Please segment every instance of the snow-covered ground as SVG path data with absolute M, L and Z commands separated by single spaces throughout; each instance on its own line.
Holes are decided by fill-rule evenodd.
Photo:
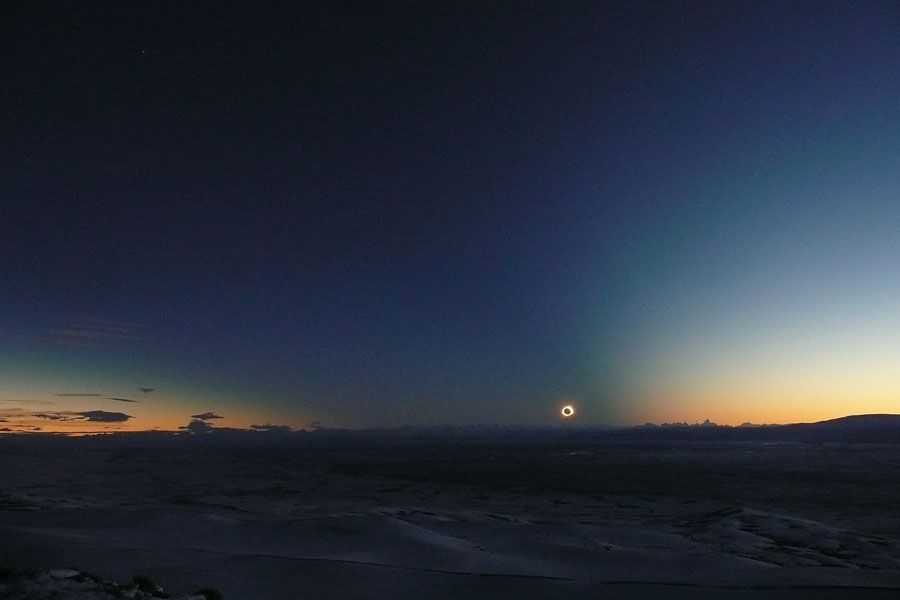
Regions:
M 896 498 L 898 449 L 892 446 L 833 449 L 739 447 L 716 451 L 675 448 L 592 449 L 548 454 L 548 449 L 385 449 L 349 451 L 296 448 L 220 448 L 205 446 L 120 448 L 76 443 L 52 446 L 0 444 L 0 566 L 19 569 L 72 567 L 123 582 L 140 573 L 181 596 L 207 586 L 222 590 L 226 599 L 352 598 L 867 598 L 900 598 L 900 498 Z

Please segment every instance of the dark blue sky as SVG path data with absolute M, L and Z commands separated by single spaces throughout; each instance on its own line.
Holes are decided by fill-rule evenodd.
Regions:
M 701 419 L 778 421 L 889 409 L 900 387 L 886 372 L 900 328 L 900 315 L 891 301 L 900 288 L 900 11 L 895 3 L 765 3 L 749 7 L 720 3 L 608 5 L 398 3 L 389 7 L 169 3 L 110 5 L 4 4 L 2 19 L 3 84 L 0 131 L 0 397 L 15 401 L 83 391 L 117 395 L 143 384 L 160 390 L 134 411 L 138 429 L 185 418 L 193 410 L 217 410 L 241 425 L 264 420 L 353 426 L 476 422 L 551 423 L 561 402 L 575 402 L 583 422 Z

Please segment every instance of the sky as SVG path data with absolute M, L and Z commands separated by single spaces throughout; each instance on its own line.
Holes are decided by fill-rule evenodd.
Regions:
M 0 428 L 58 431 L 178 430 L 196 415 L 216 413 L 215 426 L 372 427 L 477 423 L 558 425 L 561 405 L 572 404 L 581 425 L 710 420 L 725 424 L 812 421 L 851 414 L 898 412 L 900 344 L 900 9 L 895 2 L 811 3 L 444 3 L 69 3 L 7 2 L 0 10 L 0 416 Z

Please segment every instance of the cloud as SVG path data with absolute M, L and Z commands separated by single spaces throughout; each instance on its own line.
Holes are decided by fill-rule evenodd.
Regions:
M 55 421 L 78 421 L 105 422 L 109 423 L 124 422 L 134 417 L 125 413 L 102 411 L 104 410 L 92 410 L 94 411 L 71 412 L 71 411 L 47 413 L 35 413 L 27 416 L 36 418 Z
M 187 430 L 192 433 L 205 433 L 213 430 L 214 429 L 213 425 L 204 421 L 195 419 L 191 421 L 188 425 L 179 427 L 179 429 Z
M 54 413 L 48 414 L 42 413 L 38 413 L 31 416 L 47 420 L 55 420 L 64 421 L 73 420 L 73 418 L 64 415 L 60 413 Z
M 79 317 L 69 320 L 63 325 L 48 329 L 43 340 L 53 345 L 70 346 L 86 346 L 95 347 L 113 344 L 115 345 L 137 341 L 146 341 L 151 339 L 144 331 L 145 325 L 138 323 L 87 317 Z
M 0 398 L 0 403 L 26 404 L 39 405 L 52 405 L 57 403 L 51 401 L 35 400 L 16 400 Z
M 98 410 L 74 413 L 80 415 L 84 420 L 92 422 L 104 422 L 111 423 L 124 422 L 135 417 L 123 413 Z
M 257 431 L 274 432 L 288 432 L 293 431 L 291 427 L 287 425 L 274 425 L 268 423 L 264 425 L 251 425 L 250 429 Z
M 8 427 L 2 427 L 4 428 L 0 428 L 0 432 L 11 432 L 14 430 Z
M 0 418 L 0 422 L 4 423 L 8 422 L 8 420 L 3 418 Z
M 58 397 L 102 397 L 107 400 L 112 400 L 122 402 L 129 402 L 134 403 L 140 401 L 131 399 L 118 397 L 105 397 L 98 393 L 59 393 L 54 395 Z
M 140 387 L 139 386 L 138 390 L 146 394 L 148 394 L 154 392 L 155 390 L 154 388 Z
M 204 413 L 195 415 L 191 415 L 191 418 L 202 421 L 206 421 L 214 419 L 222 419 L 223 417 L 216 414 L 212 412 L 208 412 Z

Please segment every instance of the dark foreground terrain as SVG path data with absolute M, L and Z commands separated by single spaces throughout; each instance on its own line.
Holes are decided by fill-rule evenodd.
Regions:
M 0 565 L 9 569 L 74 568 L 123 582 L 140 573 L 181 596 L 207 586 L 220 590 L 226 599 L 341 598 L 727 598 L 900 598 L 900 446 L 893 443 L 793 443 L 789 442 L 581 439 L 494 442 L 449 437 L 398 444 L 385 440 L 314 446 L 290 442 L 237 444 L 233 440 L 183 437 L 165 441 L 0 437 Z

